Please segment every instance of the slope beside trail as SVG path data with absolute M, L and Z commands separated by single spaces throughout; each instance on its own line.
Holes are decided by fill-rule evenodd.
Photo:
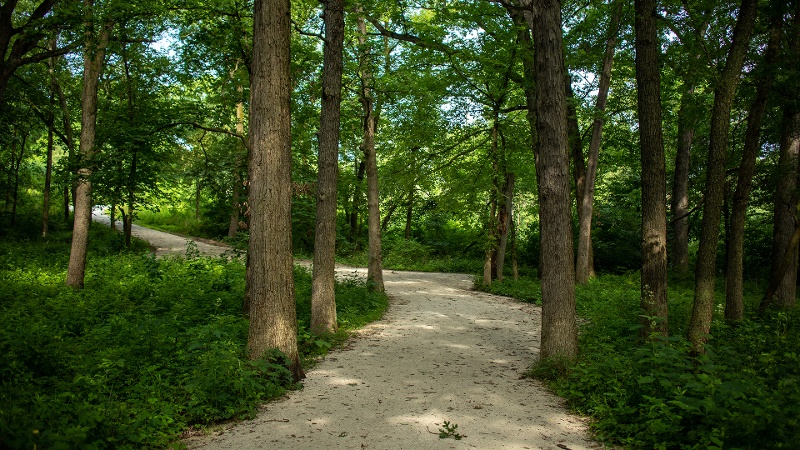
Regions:
M 548 391 L 540 382 L 520 377 L 539 352 L 540 307 L 505 298 L 472 291 L 470 275 L 387 271 L 383 273 L 391 304 L 384 318 L 360 330 L 343 349 L 334 351 L 307 373 L 303 389 L 263 406 L 255 419 L 217 428 L 209 434 L 190 437 L 183 441 L 191 449 L 357 449 L 404 450 L 465 448 L 484 449 L 596 449 L 604 447 L 591 440 L 585 421 L 566 412 L 562 400 Z M 159 255 L 184 253 L 187 239 L 137 226 L 132 233 L 159 249 Z M 458 426 L 455 432 L 465 437 L 460 440 L 438 437 L 445 421 Z M 227 247 L 197 242 L 198 250 L 215 255 L 223 253 Z M 339 276 L 365 276 L 366 269 L 338 268 Z

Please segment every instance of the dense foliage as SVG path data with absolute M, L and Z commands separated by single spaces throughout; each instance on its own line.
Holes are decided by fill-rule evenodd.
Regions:
M 259 402 L 276 397 L 295 387 L 279 353 L 251 362 L 246 354 L 248 320 L 241 313 L 244 288 L 244 266 L 242 262 L 200 257 L 157 259 L 146 253 L 125 250 L 121 234 L 94 226 L 85 289 L 77 291 L 63 285 L 70 236 L 68 231 L 53 232 L 45 241 L 20 231 L 4 229 L 5 238 L 0 243 L 0 349 L 0 448 L 163 448 L 189 427 L 227 419 L 253 416 Z M 353 329 L 380 317 L 388 304 L 385 295 L 367 292 L 362 281 L 351 279 L 337 286 L 337 308 L 343 330 Z M 308 357 L 320 354 L 347 335 L 312 338 L 308 332 L 310 273 L 297 268 L 296 277 L 301 348 Z
M 613 276 L 605 275 L 577 289 L 579 314 L 582 318 L 580 340 L 582 356 L 565 370 L 557 364 L 544 364 L 534 367 L 532 375 L 549 381 L 552 388 L 576 411 L 591 417 L 591 426 L 600 440 L 634 449 L 756 449 L 793 448 L 800 439 L 800 389 L 800 335 L 798 311 L 774 311 L 762 316 L 751 315 L 747 320 L 734 326 L 724 323 L 719 304 L 711 332 L 711 340 L 705 355 L 692 356 L 690 344 L 682 335 L 687 326 L 691 307 L 692 290 L 682 283 L 671 283 L 669 322 L 673 337 L 654 336 L 643 342 L 639 337 L 638 279 L 636 275 Z M 492 284 L 493 292 L 514 296 L 521 290 L 527 296 L 538 290 L 532 279 Z M 758 302 L 760 286 L 750 285 L 747 302 Z

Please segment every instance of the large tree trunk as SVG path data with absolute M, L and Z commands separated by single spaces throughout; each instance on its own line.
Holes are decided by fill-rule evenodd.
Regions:
M 666 172 L 661 117 L 660 86 L 660 75 L 658 61 L 659 45 L 655 12 L 656 0 L 635 0 L 636 70 L 642 174 L 642 223 L 641 236 L 642 262 L 640 296 L 640 303 L 643 315 L 641 334 L 646 337 L 655 332 L 666 335 L 668 331 L 667 316 L 667 263 L 666 240 Z
M 362 53 L 359 58 L 359 73 L 361 81 L 361 88 L 359 92 L 364 114 L 363 121 L 363 136 L 362 149 L 366 164 L 368 208 L 368 234 L 369 240 L 367 280 L 371 288 L 380 292 L 384 291 L 382 268 L 380 219 L 377 161 L 375 145 L 375 135 L 377 127 L 377 121 L 374 109 L 374 100 L 372 90 L 372 76 L 369 59 L 366 47 L 366 23 L 362 16 L 358 18 L 359 44 L 362 48 Z
M 300 364 L 297 342 L 297 324 L 293 272 L 291 213 L 291 143 L 290 22 L 290 0 L 256 0 L 254 7 L 254 36 L 251 87 L 251 145 L 249 169 L 249 204 L 251 211 L 247 282 L 250 321 L 248 343 L 251 359 L 264 357 L 270 349 L 278 349 L 288 357 L 295 380 L 303 379 L 304 374 Z
M 781 308 L 786 308 L 796 305 L 796 289 L 798 256 L 797 249 L 790 246 L 791 237 L 794 233 L 797 227 L 798 181 L 798 164 L 800 160 L 800 111 L 787 104 L 784 108 L 783 128 L 781 136 L 780 153 L 778 168 L 778 185 L 776 191 L 774 213 L 771 277 L 780 280 L 775 290 L 774 298 L 768 298 L 767 303 Z M 786 268 L 782 268 L 781 261 L 786 253 L 788 264 Z
M 559 0 L 545 0 L 538 4 L 539 10 L 533 19 L 533 36 L 535 64 L 534 72 L 535 78 L 538 146 L 536 166 L 540 201 L 542 264 L 541 284 L 542 296 L 542 324 L 541 359 L 558 358 L 573 359 L 578 355 L 573 248 L 570 203 L 570 178 L 568 160 L 568 142 L 566 126 L 566 102 L 563 86 L 565 75 L 562 40 L 561 5 Z
M 782 31 L 782 16 L 775 14 L 770 27 L 768 44 L 763 63 L 763 76 L 759 77 L 755 98 L 750 106 L 743 150 L 733 202 L 727 246 L 726 265 L 726 296 L 725 317 L 726 321 L 739 321 L 744 319 L 743 289 L 743 254 L 745 219 L 759 148 L 762 123 L 765 115 L 769 92 L 773 83 Z
M 78 288 L 83 288 L 92 204 L 92 187 L 90 178 L 92 170 L 88 163 L 95 151 L 95 142 L 99 77 L 103 66 L 106 46 L 113 26 L 111 22 L 104 23 L 97 37 L 94 36 L 94 24 L 91 20 L 93 0 L 84 0 L 87 18 L 85 36 L 86 41 L 83 58 L 84 65 L 81 104 L 82 113 L 80 147 L 81 166 L 78 172 L 78 179 L 74 197 L 74 222 L 70 256 L 66 280 L 66 285 Z
M 311 300 L 311 330 L 316 333 L 337 331 L 337 319 L 334 289 L 337 197 L 341 88 L 342 87 L 344 19 L 343 0 L 326 0 L 323 14 L 326 32 L 322 79 L 322 98 L 319 140 L 316 225 Z
M 713 314 L 717 248 L 725 182 L 725 168 L 732 103 L 754 26 L 758 0 L 743 0 L 741 5 L 728 56 L 716 87 L 710 127 L 710 140 L 706 167 L 705 198 L 703 208 L 703 220 L 695 274 L 695 291 L 692 315 L 688 333 L 694 352 L 703 353 Z
M 576 283 L 585 285 L 593 272 L 592 256 L 591 231 L 595 185 L 603 127 L 605 120 L 605 111 L 611 79 L 611 73 L 619 26 L 622 4 L 621 0 L 615 0 L 611 6 L 613 11 L 608 31 L 594 114 L 595 116 L 592 127 L 592 135 L 587 158 L 584 190 L 580 195 L 581 203 L 579 207 L 579 227 L 576 272 Z

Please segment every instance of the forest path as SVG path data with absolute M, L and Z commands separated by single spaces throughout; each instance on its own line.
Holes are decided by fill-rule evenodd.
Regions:
M 226 252 L 231 252 L 231 247 L 225 244 L 203 239 L 195 238 L 189 238 L 148 228 L 133 224 L 131 230 L 132 236 L 147 241 L 154 248 L 156 256 L 160 257 L 169 256 L 184 256 L 187 248 L 190 242 L 194 242 L 197 246 L 197 250 L 202 254 L 210 256 L 219 256 Z M 92 211 L 92 220 L 106 225 L 110 225 L 110 217 L 102 212 L 105 207 L 95 207 Z M 116 221 L 116 228 L 121 231 L 123 226 L 121 221 Z
M 603 446 L 591 440 L 585 421 L 568 413 L 560 398 L 550 393 L 539 381 L 520 378 L 539 352 L 540 307 L 502 297 L 471 291 L 472 281 L 470 275 L 384 271 L 385 286 L 392 302 L 384 318 L 358 331 L 343 349 L 333 351 L 308 372 L 302 390 L 290 393 L 282 399 L 263 405 L 256 419 L 221 427 L 209 434 L 183 440 L 190 449 L 352 449 L 403 450 L 467 448 L 482 449 L 597 449 Z M 183 254 L 188 239 L 136 226 L 132 234 L 148 241 L 162 254 Z M 458 426 L 456 432 L 464 436 L 462 440 L 440 439 L 438 434 L 445 421 Z M 227 248 L 197 242 L 199 251 L 217 255 Z M 339 276 L 366 276 L 366 269 L 338 268 Z

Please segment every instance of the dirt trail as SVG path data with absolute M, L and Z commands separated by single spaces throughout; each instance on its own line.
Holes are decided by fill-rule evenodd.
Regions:
M 133 224 L 131 230 L 133 236 L 149 242 L 155 249 L 156 256 L 160 257 L 177 255 L 181 256 L 185 255 L 188 243 L 193 241 L 197 246 L 198 251 L 202 254 L 213 256 L 219 256 L 226 252 L 230 252 L 231 248 L 224 244 L 206 240 L 201 240 L 184 237 L 143 227 Z M 92 219 L 93 221 L 110 225 L 110 220 L 109 216 L 102 213 L 102 207 L 97 207 L 92 210 Z M 116 221 L 116 228 L 122 230 L 122 221 Z
M 472 291 L 470 275 L 384 271 L 386 289 L 392 302 L 385 318 L 366 327 L 343 349 L 331 353 L 307 374 L 303 389 L 264 406 L 256 419 L 221 428 L 211 434 L 184 440 L 190 449 L 357 449 L 404 450 L 466 448 L 483 449 L 597 449 L 603 446 L 591 440 L 584 421 L 566 412 L 561 399 L 548 392 L 538 381 L 520 378 L 522 373 L 533 362 L 539 350 L 540 307 Z M 181 246 L 173 235 L 137 227 L 133 232 L 166 253 Z M 445 420 L 458 426 L 456 432 L 464 436 L 462 440 L 438 437 Z M 340 275 L 365 276 L 365 269 L 340 268 Z M 219 247 L 198 244 L 198 250 L 218 254 Z

